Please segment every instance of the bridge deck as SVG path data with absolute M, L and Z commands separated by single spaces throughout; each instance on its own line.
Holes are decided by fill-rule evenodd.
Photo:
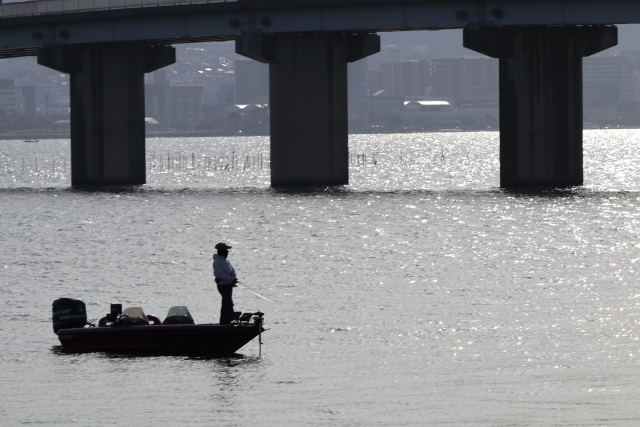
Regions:
M 137 43 L 170 44 L 234 39 L 243 34 L 259 34 L 331 32 L 370 33 L 389 31 L 431 30 L 483 26 L 542 25 L 590 25 L 640 23 L 640 3 L 636 0 L 489 0 L 485 1 L 469 0 L 44 0 L 32 2 L 0 4 L 0 58 L 6 57 L 32 55 L 43 46 L 118 43 Z
M 91 12 L 109 10 L 151 7 L 156 7 L 182 5 L 234 2 L 239 0 L 43 0 L 41 1 L 32 1 L 0 4 L 0 18 L 10 18 L 30 16 L 38 16 L 48 14 L 58 14 L 84 12 Z

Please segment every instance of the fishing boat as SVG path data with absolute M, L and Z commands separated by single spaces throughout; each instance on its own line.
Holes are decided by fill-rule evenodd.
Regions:
M 269 329 L 263 322 L 263 312 L 247 313 L 235 312 L 228 324 L 196 324 L 186 306 L 172 306 L 163 322 L 153 315 L 146 315 L 141 307 L 130 307 L 122 310 L 122 304 L 111 304 L 111 311 L 96 324 L 88 321 L 85 304 L 80 300 L 69 298 L 61 298 L 53 302 L 53 328 L 64 350 L 75 352 L 146 352 L 176 354 L 225 354 L 234 353 L 258 336 L 262 345 L 261 333 Z

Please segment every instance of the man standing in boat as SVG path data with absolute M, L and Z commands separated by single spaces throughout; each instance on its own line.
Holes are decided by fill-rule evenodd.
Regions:
M 218 243 L 215 247 L 218 253 L 213 255 L 213 269 L 217 288 L 222 297 L 222 302 L 220 316 L 220 324 L 226 324 L 230 323 L 230 318 L 234 311 L 234 307 L 232 297 L 233 288 L 238 286 L 235 284 L 238 282 L 234 268 L 227 259 L 230 247 L 224 243 Z

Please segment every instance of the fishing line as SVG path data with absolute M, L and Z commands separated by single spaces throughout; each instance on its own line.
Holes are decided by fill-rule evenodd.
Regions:
M 276 304 L 281 304 L 268 298 L 254 291 L 246 286 L 243 282 L 237 281 L 236 284 L 242 288 L 250 292 L 256 296 Z

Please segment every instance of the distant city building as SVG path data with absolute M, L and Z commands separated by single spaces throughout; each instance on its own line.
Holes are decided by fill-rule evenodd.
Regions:
M 23 77 L 15 80 L 15 86 L 21 90 L 24 98 L 24 114 L 29 115 L 65 115 L 69 113 L 70 102 L 69 97 L 69 87 L 68 82 L 49 83 L 49 82 L 34 81 L 29 77 Z
M 202 118 L 202 96 L 203 86 L 195 85 L 170 85 L 166 77 L 165 70 L 158 70 L 153 73 L 153 83 L 145 85 L 145 98 L 146 116 L 151 117 L 158 121 L 160 127 L 166 128 L 193 129 L 199 122 Z
M 348 104 L 349 120 L 352 121 L 362 117 L 366 112 L 369 90 L 369 81 L 368 62 L 367 58 L 365 58 L 348 64 Z
M 235 60 L 235 104 L 264 104 L 268 103 L 269 91 L 269 65 L 253 60 Z
M 370 110 L 372 116 L 381 116 L 393 113 L 398 113 L 403 112 L 405 99 L 404 95 L 392 95 L 382 89 L 369 97 Z
M 427 93 L 427 89 L 431 86 L 431 61 L 427 60 L 408 60 L 402 62 L 402 91 L 405 96 L 423 96 Z
M 431 61 L 432 66 L 431 89 L 431 96 L 437 99 L 449 97 L 453 97 L 458 105 L 462 102 L 463 95 L 471 89 L 484 83 L 498 83 L 499 77 L 499 63 L 497 59 L 487 58 L 459 58 L 457 59 L 436 59 Z
M 606 81 L 588 81 L 583 83 L 583 121 L 601 125 L 613 124 L 618 122 L 618 105 L 620 101 L 619 91 L 616 86 Z
M 6 115 L 14 113 L 24 113 L 24 101 L 21 89 L 14 87 L 12 88 L 0 88 L 0 115 Z
M 431 62 L 428 60 L 408 60 L 399 62 L 380 63 L 378 72 L 373 74 L 376 80 L 373 94 L 374 93 L 384 89 L 388 94 L 396 95 L 415 96 L 424 96 L 431 83 Z
M 69 113 L 70 104 L 69 93 L 69 85 L 54 85 L 44 84 L 35 86 L 35 93 L 37 110 L 36 113 L 43 115 L 59 115 Z
M 380 51 L 380 52 L 368 57 L 369 67 L 374 70 L 378 70 L 381 63 L 399 62 L 403 60 L 402 56 L 402 52 L 400 48 L 394 45 L 382 45 Z
M 151 73 L 152 83 L 145 85 L 145 114 L 147 117 L 151 117 L 158 121 L 160 126 L 163 127 L 167 126 L 166 119 L 166 106 L 167 102 L 166 95 L 166 87 L 170 85 L 166 77 L 166 70 L 161 69 Z
M 235 104 L 235 86 L 232 84 L 223 84 L 217 89 L 215 99 L 216 104 L 222 107 L 230 106 Z
M 199 122 L 202 118 L 202 95 L 203 87 L 198 85 L 171 85 L 167 87 L 167 107 L 166 111 L 167 125 L 172 128 L 193 129 Z
M 633 84 L 632 82 L 633 90 L 633 101 L 640 102 L 640 50 L 635 51 L 622 51 L 621 54 L 623 56 L 627 56 L 632 58 L 633 70 Z
M 9 114 L 18 113 L 32 116 L 35 115 L 35 88 L 32 86 L 25 86 L 17 87 L 15 84 L 13 79 L 0 79 L 0 114 L 4 115 Z
M 403 91 L 403 62 L 390 62 L 388 63 L 383 63 L 379 64 L 379 70 L 381 74 L 381 85 L 380 89 L 391 95 L 405 95 Z
M 583 79 L 584 83 L 598 82 L 600 83 L 605 82 L 617 88 L 620 102 L 630 102 L 634 100 L 633 73 L 633 60 L 631 56 L 612 55 L 608 56 L 598 56 L 588 57 L 583 60 Z
M 468 111 L 481 111 L 492 116 L 497 119 L 499 116 L 499 83 L 483 83 L 465 92 L 463 95 L 461 105 L 461 109 Z
M 636 102 L 640 102 L 640 68 L 634 68 L 633 71 L 633 100 Z M 635 66 L 635 62 L 634 60 L 634 64 Z
M 35 116 L 36 112 L 36 90 L 35 86 L 18 86 L 22 93 L 24 105 L 23 110 L 25 115 L 30 116 Z
M 373 95 L 381 90 L 384 90 L 383 83 L 383 74 L 381 70 L 375 69 L 369 69 L 368 76 L 369 86 L 368 91 L 369 95 Z

